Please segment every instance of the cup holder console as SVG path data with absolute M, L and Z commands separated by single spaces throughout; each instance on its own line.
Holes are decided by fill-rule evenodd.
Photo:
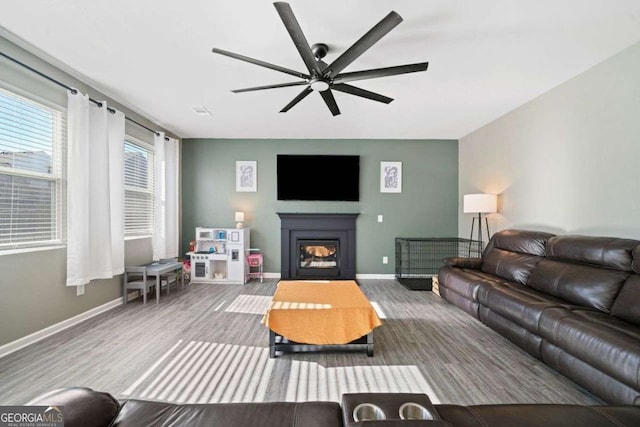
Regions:
M 352 415 L 354 422 L 364 421 L 385 420 L 386 418 L 385 414 L 382 409 L 378 406 L 374 404 L 365 402 L 358 404 L 353 410 Z
M 411 402 L 406 402 L 400 406 L 399 411 L 399 415 L 400 419 L 405 420 L 432 420 L 434 419 L 432 411 L 436 409 L 432 407 L 431 411 L 423 405 L 417 403 Z
M 343 420 L 345 427 L 377 425 L 379 421 L 386 426 L 408 426 L 419 425 L 432 426 L 447 425 L 441 419 L 435 408 L 426 394 L 398 393 L 358 393 L 354 394 L 343 394 L 342 401 Z

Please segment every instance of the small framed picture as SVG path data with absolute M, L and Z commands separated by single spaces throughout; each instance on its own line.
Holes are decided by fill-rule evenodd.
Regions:
M 380 162 L 380 192 L 385 193 L 402 193 L 402 162 Z
M 257 161 L 236 161 L 236 192 L 257 192 Z

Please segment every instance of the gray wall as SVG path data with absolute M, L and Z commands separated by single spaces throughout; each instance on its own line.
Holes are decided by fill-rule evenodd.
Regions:
M 510 227 L 542 230 L 562 234 L 569 233 L 640 238 L 640 201 L 640 174 L 638 164 L 640 156 L 640 44 L 636 44 L 460 140 L 459 145 L 460 186 L 459 199 L 462 213 L 462 196 L 471 192 L 499 193 L 499 213 L 489 216 L 493 231 Z M 471 216 L 459 213 L 460 236 L 469 236 Z
M 0 346 L 111 301 L 121 296 L 121 276 L 108 280 L 95 281 L 86 286 L 84 295 L 76 296 L 76 287 L 66 287 L 66 248 L 15 254 L 0 253 L 0 319 Z M 162 129 L 70 76 L 15 45 L 6 39 L 0 37 L 0 51 L 5 53 L 90 95 L 94 99 L 107 100 L 109 104 L 133 118 L 155 129 Z M 67 95 L 65 90 L 11 63 L 4 59 L 0 59 L 0 81 L 29 92 L 56 104 L 66 106 Z M 126 241 L 126 264 L 138 264 L 150 261 L 152 256 L 151 238 Z M 126 133 L 151 143 L 153 137 L 149 132 L 127 122 Z
M 183 143 L 182 194 L 183 235 L 182 246 L 183 253 L 188 247 L 188 241 L 194 239 L 195 226 L 234 227 L 234 210 L 245 211 L 247 226 L 251 228 L 251 246 L 262 249 L 265 255 L 265 272 L 280 272 L 280 221 L 275 212 L 360 212 L 357 224 L 357 274 L 394 273 L 394 238 L 398 236 L 439 237 L 457 235 L 457 142 L 450 140 L 256 140 L 184 139 Z M 276 154 L 347 154 L 360 156 L 360 202 L 305 202 L 276 200 Z M 399 194 L 379 193 L 379 175 L 380 161 L 403 161 L 403 192 Z M 256 160 L 258 165 L 258 193 L 235 193 L 235 162 L 239 160 Z M 316 171 L 317 177 L 312 177 L 315 171 L 310 171 L 310 178 L 322 182 L 331 182 L 330 171 Z M 377 214 L 384 214 L 384 223 L 377 223 Z M 382 256 L 389 256 L 389 265 L 382 265 Z

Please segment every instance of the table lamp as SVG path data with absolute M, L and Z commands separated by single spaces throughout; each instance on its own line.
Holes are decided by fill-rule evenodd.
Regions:
M 477 214 L 477 217 L 473 216 L 470 238 L 470 240 L 473 240 L 474 227 L 477 218 L 478 222 L 477 239 L 479 243 L 479 248 L 481 252 L 483 248 L 482 223 L 482 214 L 493 213 L 497 212 L 497 195 L 489 194 L 470 194 L 464 195 L 463 206 L 463 212 Z M 488 240 L 490 239 L 488 223 L 486 216 L 485 217 L 485 224 Z
M 236 228 L 240 229 L 243 228 L 243 223 L 245 219 L 244 216 L 244 212 L 240 211 L 236 211 L 235 214 Z

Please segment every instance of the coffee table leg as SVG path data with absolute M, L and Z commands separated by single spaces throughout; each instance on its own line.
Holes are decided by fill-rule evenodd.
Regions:
M 159 304 L 160 298 L 160 274 L 157 274 L 156 277 L 156 303 Z
M 275 333 L 271 330 L 269 330 L 269 344 L 270 358 L 276 358 L 275 343 Z
M 369 357 L 373 357 L 374 355 L 373 335 L 373 331 L 368 334 L 367 335 L 367 340 L 366 338 L 367 346 L 367 356 Z

